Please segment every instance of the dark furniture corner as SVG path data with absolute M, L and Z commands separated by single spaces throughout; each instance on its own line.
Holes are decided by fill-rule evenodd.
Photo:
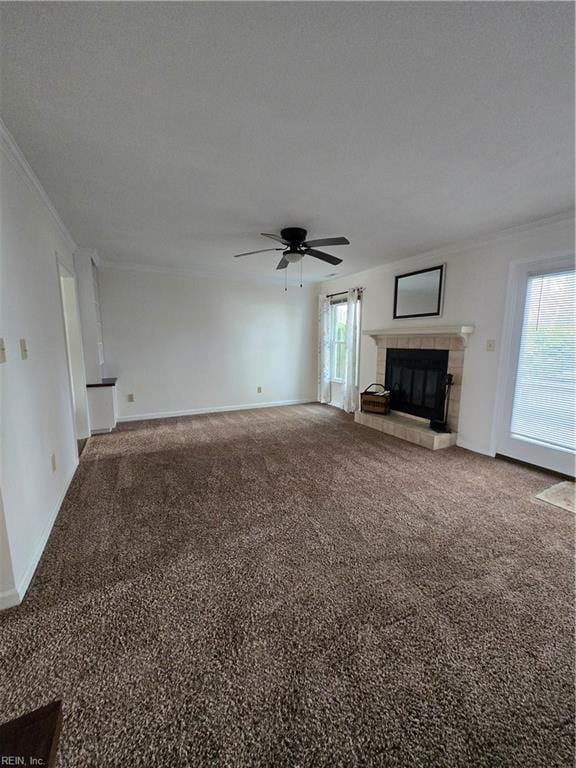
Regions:
M 56 764 L 56 756 L 62 723 L 62 700 L 57 700 L 33 711 L 0 725 L 0 763 L 16 765 L 39 765 L 49 768 Z

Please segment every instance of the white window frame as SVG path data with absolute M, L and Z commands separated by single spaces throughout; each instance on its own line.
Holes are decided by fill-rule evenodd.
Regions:
M 335 337 L 335 322 L 336 308 L 342 304 L 347 305 L 347 298 L 341 300 L 331 301 L 330 308 L 330 379 L 331 383 L 340 384 L 344 384 L 344 379 L 336 376 L 336 362 L 337 358 L 336 351 L 337 345 L 346 348 L 346 340 L 341 341 L 337 341 Z

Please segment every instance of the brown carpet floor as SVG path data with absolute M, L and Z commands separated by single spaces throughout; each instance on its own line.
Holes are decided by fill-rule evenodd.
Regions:
M 555 480 L 551 475 L 455 448 L 434 453 L 354 424 L 349 417 L 329 407 L 312 405 L 130 424 L 89 441 L 28 596 L 22 606 L 0 614 L 0 720 L 6 720 L 61 695 L 65 706 L 59 765 L 88 767 L 261 766 L 298 768 L 351 766 L 569 766 L 573 756 L 573 515 L 533 498 Z

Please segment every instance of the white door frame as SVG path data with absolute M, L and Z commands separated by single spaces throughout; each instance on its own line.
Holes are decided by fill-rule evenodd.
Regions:
M 507 294 L 507 299 L 497 383 L 497 399 L 491 439 L 491 449 L 492 455 L 499 453 L 506 455 L 507 440 L 511 440 L 509 432 L 521 339 L 528 279 L 532 273 L 550 273 L 567 269 L 574 269 L 574 254 L 565 254 L 551 258 L 533 259 L 512 263 L 510 267 Z M 564 474 L 573 476 L 575 459 L 573 451 L 556 449 L 534 441 L 525 441 L 515 440 L 515 449 L 523 443 L 521 454 L 513 458 Z

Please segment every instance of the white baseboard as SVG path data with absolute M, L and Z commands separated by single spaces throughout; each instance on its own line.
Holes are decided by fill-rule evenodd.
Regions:
M 0 610 L 2 610 L 17 606 L 21 601 L 18 591 L 15 588 L 7 591 L 0 592 Z
M 494 458 L 495 454 L 490 451 L 489 449 L 464 441 L 457 440 L 457 446 L 463 448 L 467 450 Z
M 49 537 L 69 487 L 79 463 L 78 458 L 74 464 L 72 471 L 64 485 L 63 490 L 44 528 L 36 546 L 35 550 L 25 571 L 19 580 L 16 588 L 7 592 L 0 593 L 0 609 L 11 607 L 20 604 L 23 600 L 30 584 L 43 553 Z
M 123 422 L 147 420 L 185 416 L 223 412 L 247 410 L 313 403 L 318 401 L 309 398 L 300 399 L 277 401 L 262 403 L 255 403 L 224 406 L 217 406 L 202 408 L 177 411 L 155 412 L 136 415 L 124 416 L 118 418 L 118 422 Z

